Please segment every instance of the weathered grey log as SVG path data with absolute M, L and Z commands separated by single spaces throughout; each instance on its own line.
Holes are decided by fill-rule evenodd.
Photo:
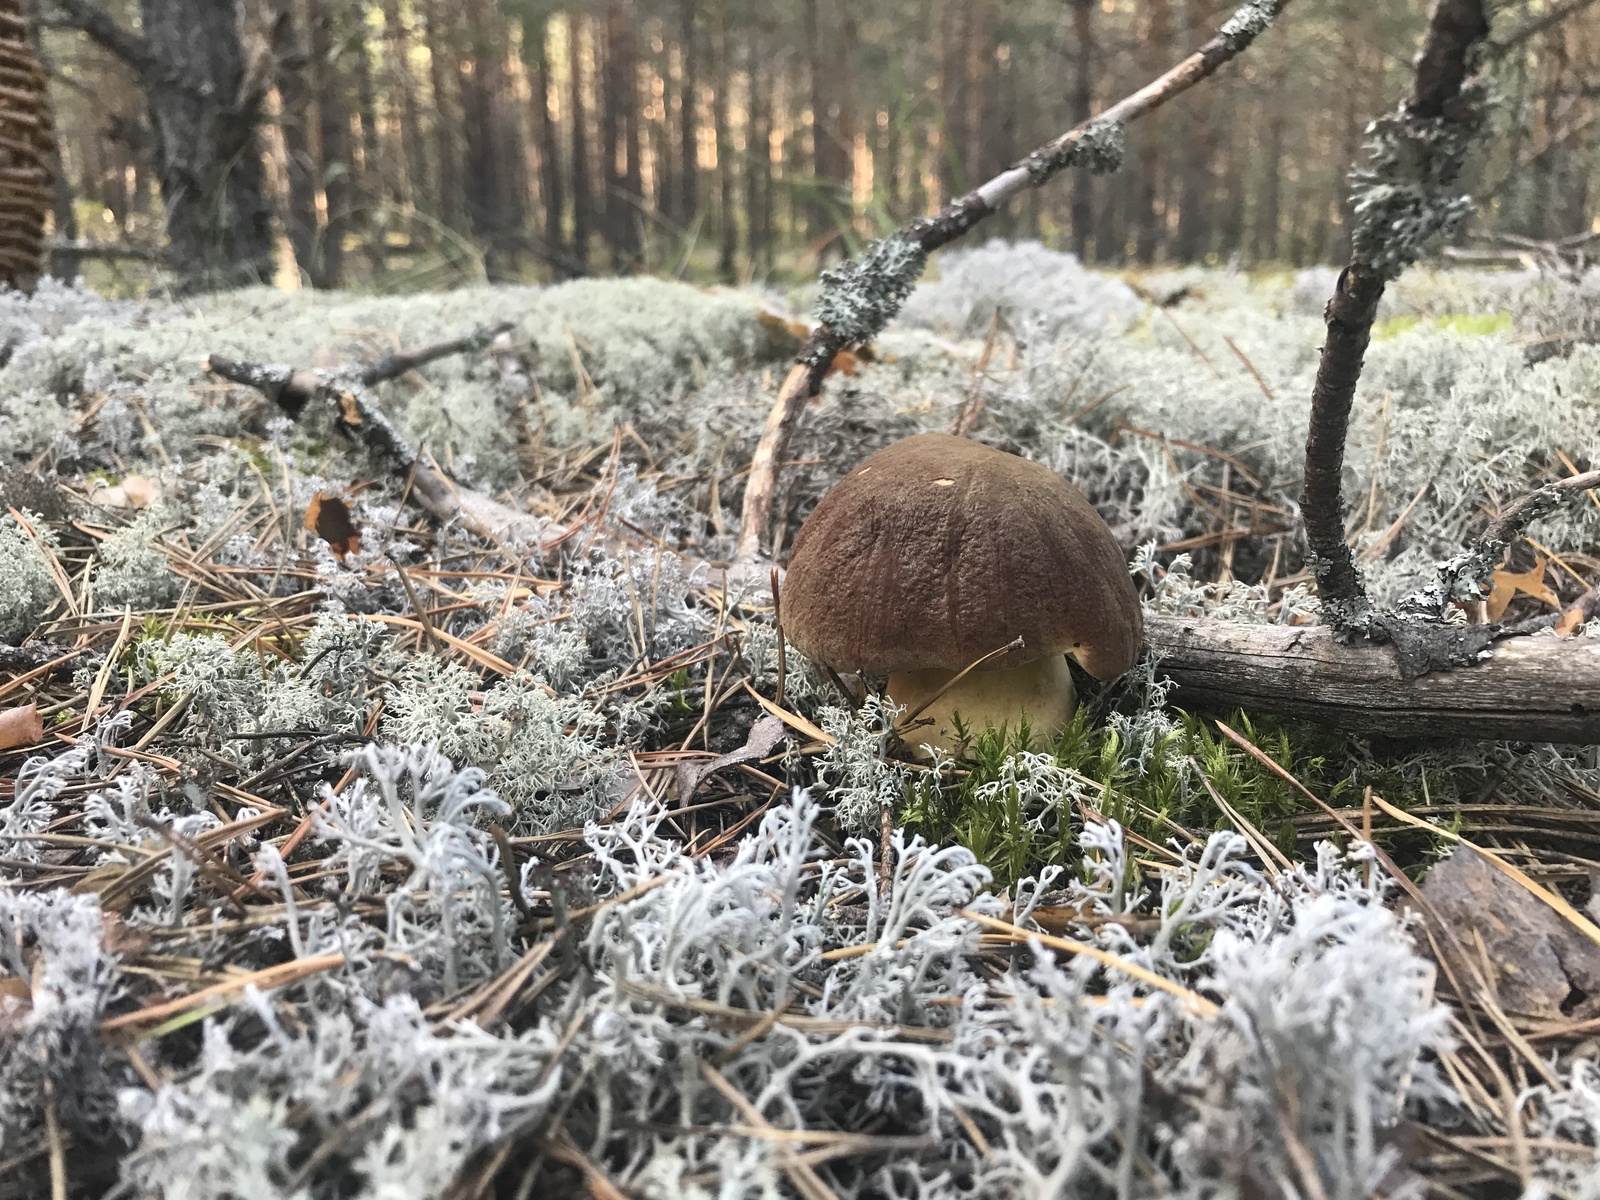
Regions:
M 1514 637 L 1495 644 L 1490 657 L 1477 665 L 1402 679 L 1392 647 L 1364 641 L 1340 645 L 1329 628 L 1229 623 L 1205 619 L 1146 616 L 1146 643 L 1163 655 L 1158 671 L 1177 682 L 1176 704 L 1221 711 L 1235 708 L 1313 721 L 1337 730 L 1399 738 L 1459 738 L 1600 744 L 1600 638 Z

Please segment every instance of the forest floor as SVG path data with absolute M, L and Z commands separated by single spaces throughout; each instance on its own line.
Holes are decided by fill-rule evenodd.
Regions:
M 1358 739 L 1253 713 L 1190 714 L 1169 707 L 1158 662 L 1089 689 L 1078 723 L 1049 749 L 984 737 L 955 760 L 920 764 L 892 736 L 892 716 L 780 644 L 768 578 L 728 572 L 743 475 L 806 297 L 631 280 L 392 297 L 254 291 L 179 303 L 110 301 L 60 287 L 0 299 L 0 784 L 0 1195 L 163 1196 L 1025 1196 L 1600 1196 L 1600 757 L 1590 746 Z M 1046 463 L 1085 490 L 1127 550 L 1150 611 L 1291 624 L 1317 620 L 1296 509 L 1305 418 L 1331 272 L 1262 277 L 1195 269 L 1112 278 L 1038 248 L 992 245 L 947 258 L 871 354 L 849 358 L 803 423 L 783 478 L 780 545 L 834 479 L 897 436 L 951 427 Z M 1588 343 L 1590 290 L 1529 276 L 1415 272 L 1385 301 L 1349 442 L 1350 535 L 1375 597 L 1392 602 L 1468 541 L 1497 505 L 1600 461 L 1600 349 Z M 295 413 L 206 371 L 208 355 L 354 376 L 383 356 L 476 331 L 482 339 L 372 389 L 388 418 L 447 475 L 544 521 L 522 540 L 486 539 L 430 519 L 398 476 L 314 405 Z M 1600 496 L 1542 519 L 1507 555 L 1492 603 L 1506 618 L 1563 612 L 1600 580 Z

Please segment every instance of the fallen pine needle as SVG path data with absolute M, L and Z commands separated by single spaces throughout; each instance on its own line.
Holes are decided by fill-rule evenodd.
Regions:
M 996 932 L 1010 935 L 1017 942 L 1036 941 L 1047 947 L 1086 956 L 1183 1001 L 1198 1017 L 1211 1018 L 1220 1014 L 1220 1006 L 1195 992 L 1110 952 L 1088 944 L 1057 936 L 1032 932 L 995 918 L 964 909 L 959 914 Z
M 1472 849 L 1485 858 L 1491 865 L 1562 916 L 1594 943 L 1600 946 L 1600 928 L 1556 892 L 1542 886 L 1514 865 L 1501 858 L 1493 851 L 1470 842 L 1459 835 L 1414 816 L 1390 804 L 1375 793 L 1372 797 L 1374 803 L 1393 819 Z
M 100 1027 L 101 1033 L 110 1033 L 159 1021 L 205 1003 L 212 999 L 236 994 L 249 985 L 262 990 L 277 988 L 341 966 L 346 962 L 344 954 L 331 954 L 300 959 L 237 977 L 173 1000 L 102 1021 Z

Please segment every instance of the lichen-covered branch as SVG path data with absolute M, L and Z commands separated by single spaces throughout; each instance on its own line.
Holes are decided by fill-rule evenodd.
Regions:
M 1409 613 L 1434 617 L 1440 616 L 1451 602 L 1466 602 L 1484 599 L 1488 592 L 1493 571 L 1502 561 L 1508 547 L 1530 524 L 1591 489 L 1600 488 L 1600 469 L 1565 478 L 1521 497 L 1506 506 L 1467 550 L 1440 564 L 1436 578 L 1428 587 L 1406 598 L 1404 608 Z
M 468 530 L 492 541 L 552 545 L 564 531 L 552 527 L 550 521 L 517 511 L 455 481 L 422 458 L 384 412 L 370 387 L 446 355 L 484 349 L 505 326 L 479 328 L 466 335 L 413 352 L 391 354 L 359 372 L 297 369 L 282 365 L 252 363 L 212 354 L 206 366 L 215 375 L 258 390 L 291 418 L 298 420 L 309 403 L 317 402 L 331 410 L 339 427 L 407 483 L 409 495 L 439 523 L 458 521 Z
M 1023 191 L 1040 186 L 1069 166 L 1100 172 L 1114 171 L 1122 161 L 1125 125 L 1157 109 L 1205 79 L 1248 48 L 1273 22 L 1291 0 L 1246 0 L 1204 45 L 1168 72 L 1097 116 L 1067 131 L 974 190 L 950 202 L 938 213 L 918 220 L 871 245 L 862 257 L 823 274 L 823 293 L 816 306 L 819 322 L 786 378 L 766 422 L 752 461 L 746 485 L 736 557 L 742 563 L 756 560 L 770 531 L 778 468 L 805 402 L 817 395 L 835 357 L 845 346 L 875 337 L 898 312 L 932 252 L 956 240 Z
M 1301 506 L 1307 529 L 1309 564 L 1322 600 L 1324 620 L 1342 634 L 1374 634 L 1374 613 L 1346 540 L 1342 477 L 1349 416 L 1377 309 L 1386 286 L 1416 260 L 1429 240 L 1454 229 L 1470 210 L 1471 200 L 1456 188 L 1469 144 L 1482 128 L 1483 89 L 1467 82 L 1490 30 L 1484 0 L 1436 0 L 1422 48 L 1417 57 L 1412 92 L 1396 111 L 1372 124 L 1368 164 L 1354 175 L 1352 253 L 1326 309 L 1327 337 L 1313 391 Z

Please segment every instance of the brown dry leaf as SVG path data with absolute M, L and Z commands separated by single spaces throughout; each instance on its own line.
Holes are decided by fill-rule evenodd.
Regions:
M 363 422 L 363 418 L 359 403 L 355 395 L 348 391 L 342 391 L 337 394 L 341 420 L 347 426 L 360 426 Z
M 27 705 L 0 710 L 0 750 L 9 750 L 17 747 L 31 745 L 42 740 L 44 735 L 43 722 L 35 704 L 31 702 Z
M 328 543 L 339 558 L 360 550 L 360 532 L 346 503 L 337 497 L 318 492 L 313 498 L 305 513 L 304 526 Z
M 1494 570 L 1492 591 L 1487 600 L 1487 615 L 1491 622 L 1499 621 L 1514 596 L 1519 593 L 1530 595 L 1556 609 L 1560 608 L 1560 599 L 1545 581 L 1546 561 L 1540 557 L 1529 571 L 1521 573 L 1514 573 L 1502 568 Z
M 1430 869 L 1421 890 L 1475 961 L 1480 961 L 1476 945 L 1481 938 L 1485 958 L 1495 974 L 1493 981 L 1499 1006 L 1509 1013 L 1552 1019 L 1586 1020 L 1600 1014 L 1600 948 L 1548 905 L 1497 869 L 1475 850 L 1464 845 Z
M 704 762 L 683 762 L 678 765 L 675 772 L 679 805 L 687 805 L 701 784 L 714 773 L 727 767 L 763 758 L 771 753 L 784 736 L 784 725 L 776 716 L 766 715 L 757 719 L 750 728 L 745 745 L 739 749 Z

